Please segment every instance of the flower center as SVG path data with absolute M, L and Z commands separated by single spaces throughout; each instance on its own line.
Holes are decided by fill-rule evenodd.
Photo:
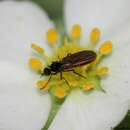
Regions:
M 103 76 L 107 75 L 108 71 L 108 67 L 104 66 L 99 67 L 99 64 L 105 56 L 109 55 L 112 51 L 112 42 L 108 40 L 104 41 L 101 45 L 99 49 L 95 50 L 95 45 L 99 42 L 101 35 L 101 31 L 96 27 L 91 30 L 88 43 L 84 46 L 80 46 L 81 32 L 81 26 L 77 24 L 73 25 L 70 34 L 66 37 L 64 37 L 63 43 L 62 41 L 60 45 L 56 46 L 54 45 L 59 42 L 59 35 L 55 28 L 49 29 L 46 35 L 47 41 L 51 46 L 53 50 L 53 52 L 51 56 L 47 56 L 45 53 L 45 49 L 44 49 L 34 42 L 31 46 L 31 47 L 35 52 L 39 54 L 39 58 L 34 57 L 29 59 L 29 65 L 31 69 L 37 72 L 41 75 L 41 79 L 36 83 L 38 88 L 40 89 L 48 92 L 59 99 L 62 99 L 66 97 L 69 93 L 75 89 L 80 89 L 81 91 L 88 92 L 96 90 L 99 90 L 105 92 L 105 91 L 101 85 L 101 80 Z M 75 54 L 80 54 L 76 56 L 80 59 L 71 63 L 72 65 L 75 64 L 80 64 L 73 67 L 73 69 L 69 70 L 70 66 L 65 72 L 63 68 L 60 71 L 61 63 L 63 64 L 63 59 L 68 58 L 70 61 L 69 57 L 71 57 L 73 62 L 73 57 L 71 56 Z M 88 51 L 92 50 L 91 51 L 95 52 L 97 56 L 95 60 L 89 63 L 88 63 L 81 65 L 82 62 L 84 62 L 82 58 L 83 55 L 77 52 Z M 48 72 L 48 76 L 44 74 L 45 67 Z M 87 56 L 84 58 L 87 59 Z M 62 77 L 61 79 L 61 75 L 62 73 Z

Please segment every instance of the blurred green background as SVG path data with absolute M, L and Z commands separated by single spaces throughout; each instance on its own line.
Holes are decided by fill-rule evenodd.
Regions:
M 63 9 L 64 1 L 62 0 L 31 0 L 36 3 L 47 11 L 49 15 L 52 20 L 57 20 L 55 21 L 60 20 L 61 20 L 63 15 Z
M 32 1 L 38 5 L 48 13 L 48 15 L 52 21 L 54 21 L 56 27 L 63 35 L 66 31 L 65 30 L 65 26 L 63 14 L 64 6 L 64 0 L 29 0 Z M 125 118 L 114 130 L 130 130 L 130 111 L 129 111 Z M 24 0 L 16 0 L 19 1 L 26 1 Z

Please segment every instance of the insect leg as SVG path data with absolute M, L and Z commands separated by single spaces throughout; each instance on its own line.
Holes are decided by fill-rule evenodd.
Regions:
M 86 79 L 86 77 L 74 71 L 76 70 L 73 69 L 71 70 L 67 70 L 63 72 L 66 72 L 71 71 L 77 75 Z
M 62 80 L 63 79 L 69 87 L 70 87 L 70 86 L 67 80 L 62 76 L 62 72 L 60 72 L 60 79 Z
M 63 76 L 62 78 L 62 72 L 60 72 L 60 78 L 62 81 Z
M 76 72 L 74 71 L 76 70 L 72 70 L 72 72 L 79 76 L 80 76 L 86 79 L 86 77 Z
M 67 80 L 63 77 L 61 78 L 64 79 L 64 80 L 69 87 L 70 87 L 70 85 Z
M 44 86 L 45 87 L 41 88 L 41 90 L 47 86 L 51 79 L 52 75 L 51 74 L 48 80 Z

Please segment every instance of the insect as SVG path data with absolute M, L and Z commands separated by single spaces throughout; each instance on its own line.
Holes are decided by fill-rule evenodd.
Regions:
M 51 62 L 53 63 L 49 66 L 45 68 L 44 69 L 42 73 L 40 74 L 43 75 L 50 76 L 49 79 L 45 85 L 46 86 L 49 82 L 51 79 L 52 75 L 57 75 L 55 74 L 60 73 L 60 77 L 61 81 L 63 78 L 68 85 L 69 85 L 69 84 L 66 79 L 62 76 L 62 72 L 67 72 L 71 71 L 75 74 L 84 78 L 86 78 L 86 77 L 76 72 L 75 72 L 74 68 L 77 67 L 82 66 L 88 64 L 92 62 L 96 59 L 96 53 L 94 51 L 88 50 L 83 50 L 85 51 L 81 51 L 71 54 L 69 54 L 65 57 L 59 61 L 57 61 Z

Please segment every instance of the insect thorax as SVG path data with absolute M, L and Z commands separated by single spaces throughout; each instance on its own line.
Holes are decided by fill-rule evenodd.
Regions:
M 61 69 L 62 63 L 58 62 L 51 62 L 53 63 L 49 66 L 51 70 L 51 71 L 55 72 L 59 72 Z

